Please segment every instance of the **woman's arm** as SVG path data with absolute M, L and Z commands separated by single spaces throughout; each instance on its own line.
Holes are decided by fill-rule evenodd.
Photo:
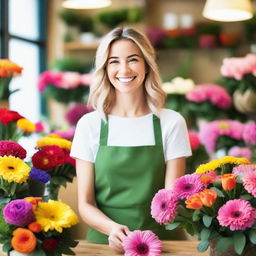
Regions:
M 181 157 L 181 158 L 172 159 L 167 161 L 166 164 L 165 184 L 165 188 L 168 189 L 172 188 L 172 186 L 174 182 L 175 179 L 184 175 L 185 171 L 185 163 L 186 159 L 185 157 Z
M 94 191 L 94 164 L 90 162 L 78 159 L 76 159 L 76 167 L 78 187 L 78 207 L 81 218 L 91 227 L 98 231 L 103 233 L 109 236 L 109 246 L 118 251 L 123 251 L 122 244 L 123 238 L 130 232 L 128 227 L 119 224 L 115 222 L 108 217 L 101 211 L 97 208 L 95 200 Z

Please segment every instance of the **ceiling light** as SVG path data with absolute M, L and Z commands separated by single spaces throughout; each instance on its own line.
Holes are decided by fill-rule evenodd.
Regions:
M 111 5 L 111 0 L 67 0 L 63 2 L 62 5 L 64 8 L 75 9 L 94 9 L 107 7 Z

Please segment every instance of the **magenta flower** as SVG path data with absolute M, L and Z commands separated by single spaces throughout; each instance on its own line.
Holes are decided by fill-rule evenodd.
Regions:
M 170 190 L 164 189 L 162 189 L 157 192 L 152 200 L 151 205 L 151 214 L 154 219 L 159 223 L 161 224 L 163 223 L 172 222 L 175 218 L 177 214 L 177 210 L 178 204 L 177 196 Z
M 25 159 L 26 157 L 27 152 L 26 151 L 23 147 L 16 142 L 12 141 L 0 141 L 0 156 L 12 156 L 17 157 L 21 159 Z
M 244 230 L 253 226 L 255 222 L 256 218 L 256 214 L 255 210 L 248 201 L 241 199 L 235 199 L 227 202 L 219 209 L 217 218 L 221 226 L 225 227 L 229 227 L 231 231 L 240 230 Z
M 13 225 L 21 226 L 25 226 L 29 224 L 34 221 L 34 216 L 32 206 L 32 204 L 23 199 L 16 199 L 18 200 L 14 200 L 7 204 L 3 209 L 3 216 L 6 222 Z
M 212 84 L 203 84 L 201 85 L 197 85 L 193 90 L 186 94 L 186 98 L 190 101 L 194 102 L 199 103 L 206 101 L 209 101 L 214 105 L 220 108 L 225 109 L 231 106 L 231 98 L 227 92 L 224 88 L 218 85 Z
M 241 178 L 243 182 L 244 188 L 255 197 L 256 197 L 256 171 L 251 171 L 251 172 L 245 175 Z
M 238 175 L 241 176 L 246 175 L 254 171 L 256 171 L 256 165 L 253 165 L 250 164 L 246 165 L 239 165 L 233 168 L 232 173 L 238 176 Z
M 217 141 L 219 137 L 223 135 L 227 136 L 236 140 L 241 140 L 243 135 L 244 129 L 244 125 L 238 121 L 226 120 L 215 120 L 217 121 L 210 122 L 202 126 L 202 127 L 199 133 L 199 137 L 201 141 L 205 146 L 208 152 L 211 153 L 215 152 L 216 146 Z
M 68 140 L 72 140 L 74 136 L 75 130 L 74 126 L 73 128 L 72 126 L 70 129 L 65 131 L 59 130 L 54 130 L 52 133 L 57 135 L 63 138 Z
M 83 115 L 92 111 L 93 109 L 93 108 L 84 104 L 75 104 L 71 106 L 65 116 L 67 120 L 70 124 L 71 125 L 76 125 L 78 121 Z
M 123 246 L 125 252 L 124 255 L 127 256 L 159 256 L 161 255 L 162 245 L 161 241 L 158 238 L 152 231 L 144 231 L 136 230 L 132 232 L 124 239 Z
M 197 133 L 193 131 L 189 131 L 188 133 L 189 135 L 189 139 L 192 150 L 194 150 L 198 149 L 198 148 L 201 144 L 201 142 L 200 141 Z
M 243 138 L 246 143 L 250 145 L 256 145 L 256 123 L 249 123 L 245 125 L 243 134 Z
M 236 157 L 244 158 L 248 158 L 246 159 L 251 160 L 252 154 L 252 152 L 250 148 L 246 147 L 241 147 L 235 146 L 231 148 L 230 148 L 228 152 L 228 155 Z
M 200 177 L 202 176 L 197 174 L 193 173 L 195 174 L 188 174 L 181 177 L 175 180 L 173 187 L 173 190 L 179 199 L 183 199 L 186 198 L 186 199 L 194 194 L 195 194 L 203 190 L 204 188 L 204 184 L 201 182 Z

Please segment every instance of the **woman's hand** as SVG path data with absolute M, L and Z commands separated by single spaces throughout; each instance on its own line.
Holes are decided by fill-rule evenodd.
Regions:
M 116 251 L 119 252 L 123 252 L 123 241 L 126 236 L 131 232 L 127 226 L 121 225 L 117 224 L 119 225 L 114 226 L 111 230 L 109 234 L 108 240 L 109 242 L 109 247 L 110 247 Z

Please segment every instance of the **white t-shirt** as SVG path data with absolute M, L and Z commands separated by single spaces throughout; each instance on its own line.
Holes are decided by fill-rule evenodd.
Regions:
M 132 146 L 155 145 L 154 131 L 152 117 L 153 119 L 152 113 L 139 117 L 121 117 L 112 115 L 108 115 L 109 128 L 108 129 L 108 138 L 107 145 L 112 146 Z M 184 118 L 178 113 L 169 109 L 163 109 L 160 114 L 160 121 L 161 125 L 164 154 L 165 161 L 181 157 L 187 157 L 191 155 L 191 151 L 186 124 Z M 84 160 L 95 163 L 95 161 L 99 146 L 100 136 L 101 117 L 98 111 L 94 111 L 83 116 L 77 124 L 70 155 L 75 158 Z

